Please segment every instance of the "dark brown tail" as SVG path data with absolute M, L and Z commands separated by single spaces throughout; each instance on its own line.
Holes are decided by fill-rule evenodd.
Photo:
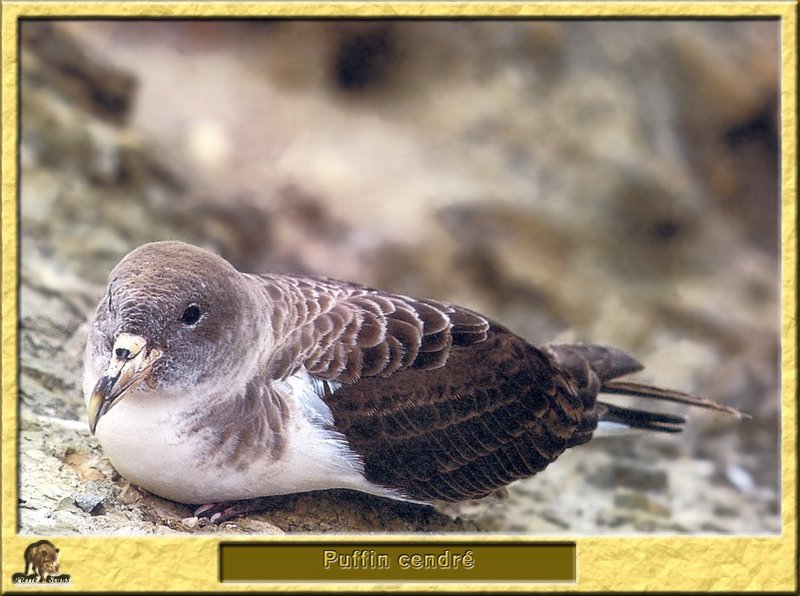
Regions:
M 749 417 L 735 409 L 698 396 L 648 385 L 614 380 L 645 368 L 634 357 L 617 348 L 588 344 L 546 345 L 548 352 L 554 356 L 560 366 L 571 374 L 581 388 L 596 388 L 597 394 L 617 394 L 661 401 L 669 401 L 727 413 L 739 419 Z M 631 428 L 670 433 L 680 432 L 687 420 L 683 416 L 624 407 L 597 400 L 598 420 Z

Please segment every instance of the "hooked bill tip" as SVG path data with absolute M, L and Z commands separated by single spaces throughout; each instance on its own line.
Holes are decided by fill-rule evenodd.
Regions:
M 92 435 L 94 435 L 99 420 L 105 412 L 109 398 L 112 396 L 112 391 L 118 377 L 103 375 L 97 382 L 91 395 L 88 407 L 88 415 L 89 427 Z

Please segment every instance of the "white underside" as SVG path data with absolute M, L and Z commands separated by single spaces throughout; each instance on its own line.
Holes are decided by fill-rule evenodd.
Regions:
M 592 436 L 592 439 L 601 438 L 636 435 L 637 434 L 643 434 L 642 429 L 635 429 L 625 424 L 609 421 L 603 420 L 599 421 L 596 429 Z
M 207 452 L 207 433 L 179 434 L 188 413 L 202 407 L 203 398 L 194 394 L 168 395 L 138 391 L 124 397 L 99 420 L 96 433 L 105 453 L 117 470 L 128 480 L 160 496 L 184 503 L 199 504 L 333 488 L 349 488 L 392 498 L 402 498 L 396 492 L 368 482 L 363 476 L 361 459 L 348 447 L 341 434 L 323 428 L 323 424 L 332 420 L 330 411 L 317 394 L 322 385 L 304 374 L 278 386 L 294 415 L 285 437 L 287 444 L 282 456 L 275 461 L 264 446 L 255 447 L 242 466 L 226 467 L 215 461 L 201 461 L 198 455 Z M 88 377 L 86 386 L 93 386 L 92 380 Z

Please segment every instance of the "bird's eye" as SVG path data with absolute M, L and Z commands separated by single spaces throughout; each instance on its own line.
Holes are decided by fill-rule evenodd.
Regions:
M 198 306 L 193 304 L 186 308 L 181 317 L 180 320 L 184 325 L 193 325 L 199 321 L 201 314 L 201 312 Z

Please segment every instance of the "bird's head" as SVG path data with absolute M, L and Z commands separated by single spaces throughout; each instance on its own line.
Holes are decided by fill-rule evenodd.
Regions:
M 123 398 L 136 392 L 156 391 L 166 396 L 191 388 L 198 393 L 208 393 L 235 382 L 255 356 L 251 352 L 269 345 L 272 338 L 263 336 L 270 328 L 262 322 L 268 313 L 259 308 L 246 279 L 225 260 L 202 249 L 179 242 L 158 242 L 145 245 L 128 254 L 111 272 L 107 289 L 97 308 L 91 325 L 86 354 L 84 385 L 92 434 L 103 415 Z

